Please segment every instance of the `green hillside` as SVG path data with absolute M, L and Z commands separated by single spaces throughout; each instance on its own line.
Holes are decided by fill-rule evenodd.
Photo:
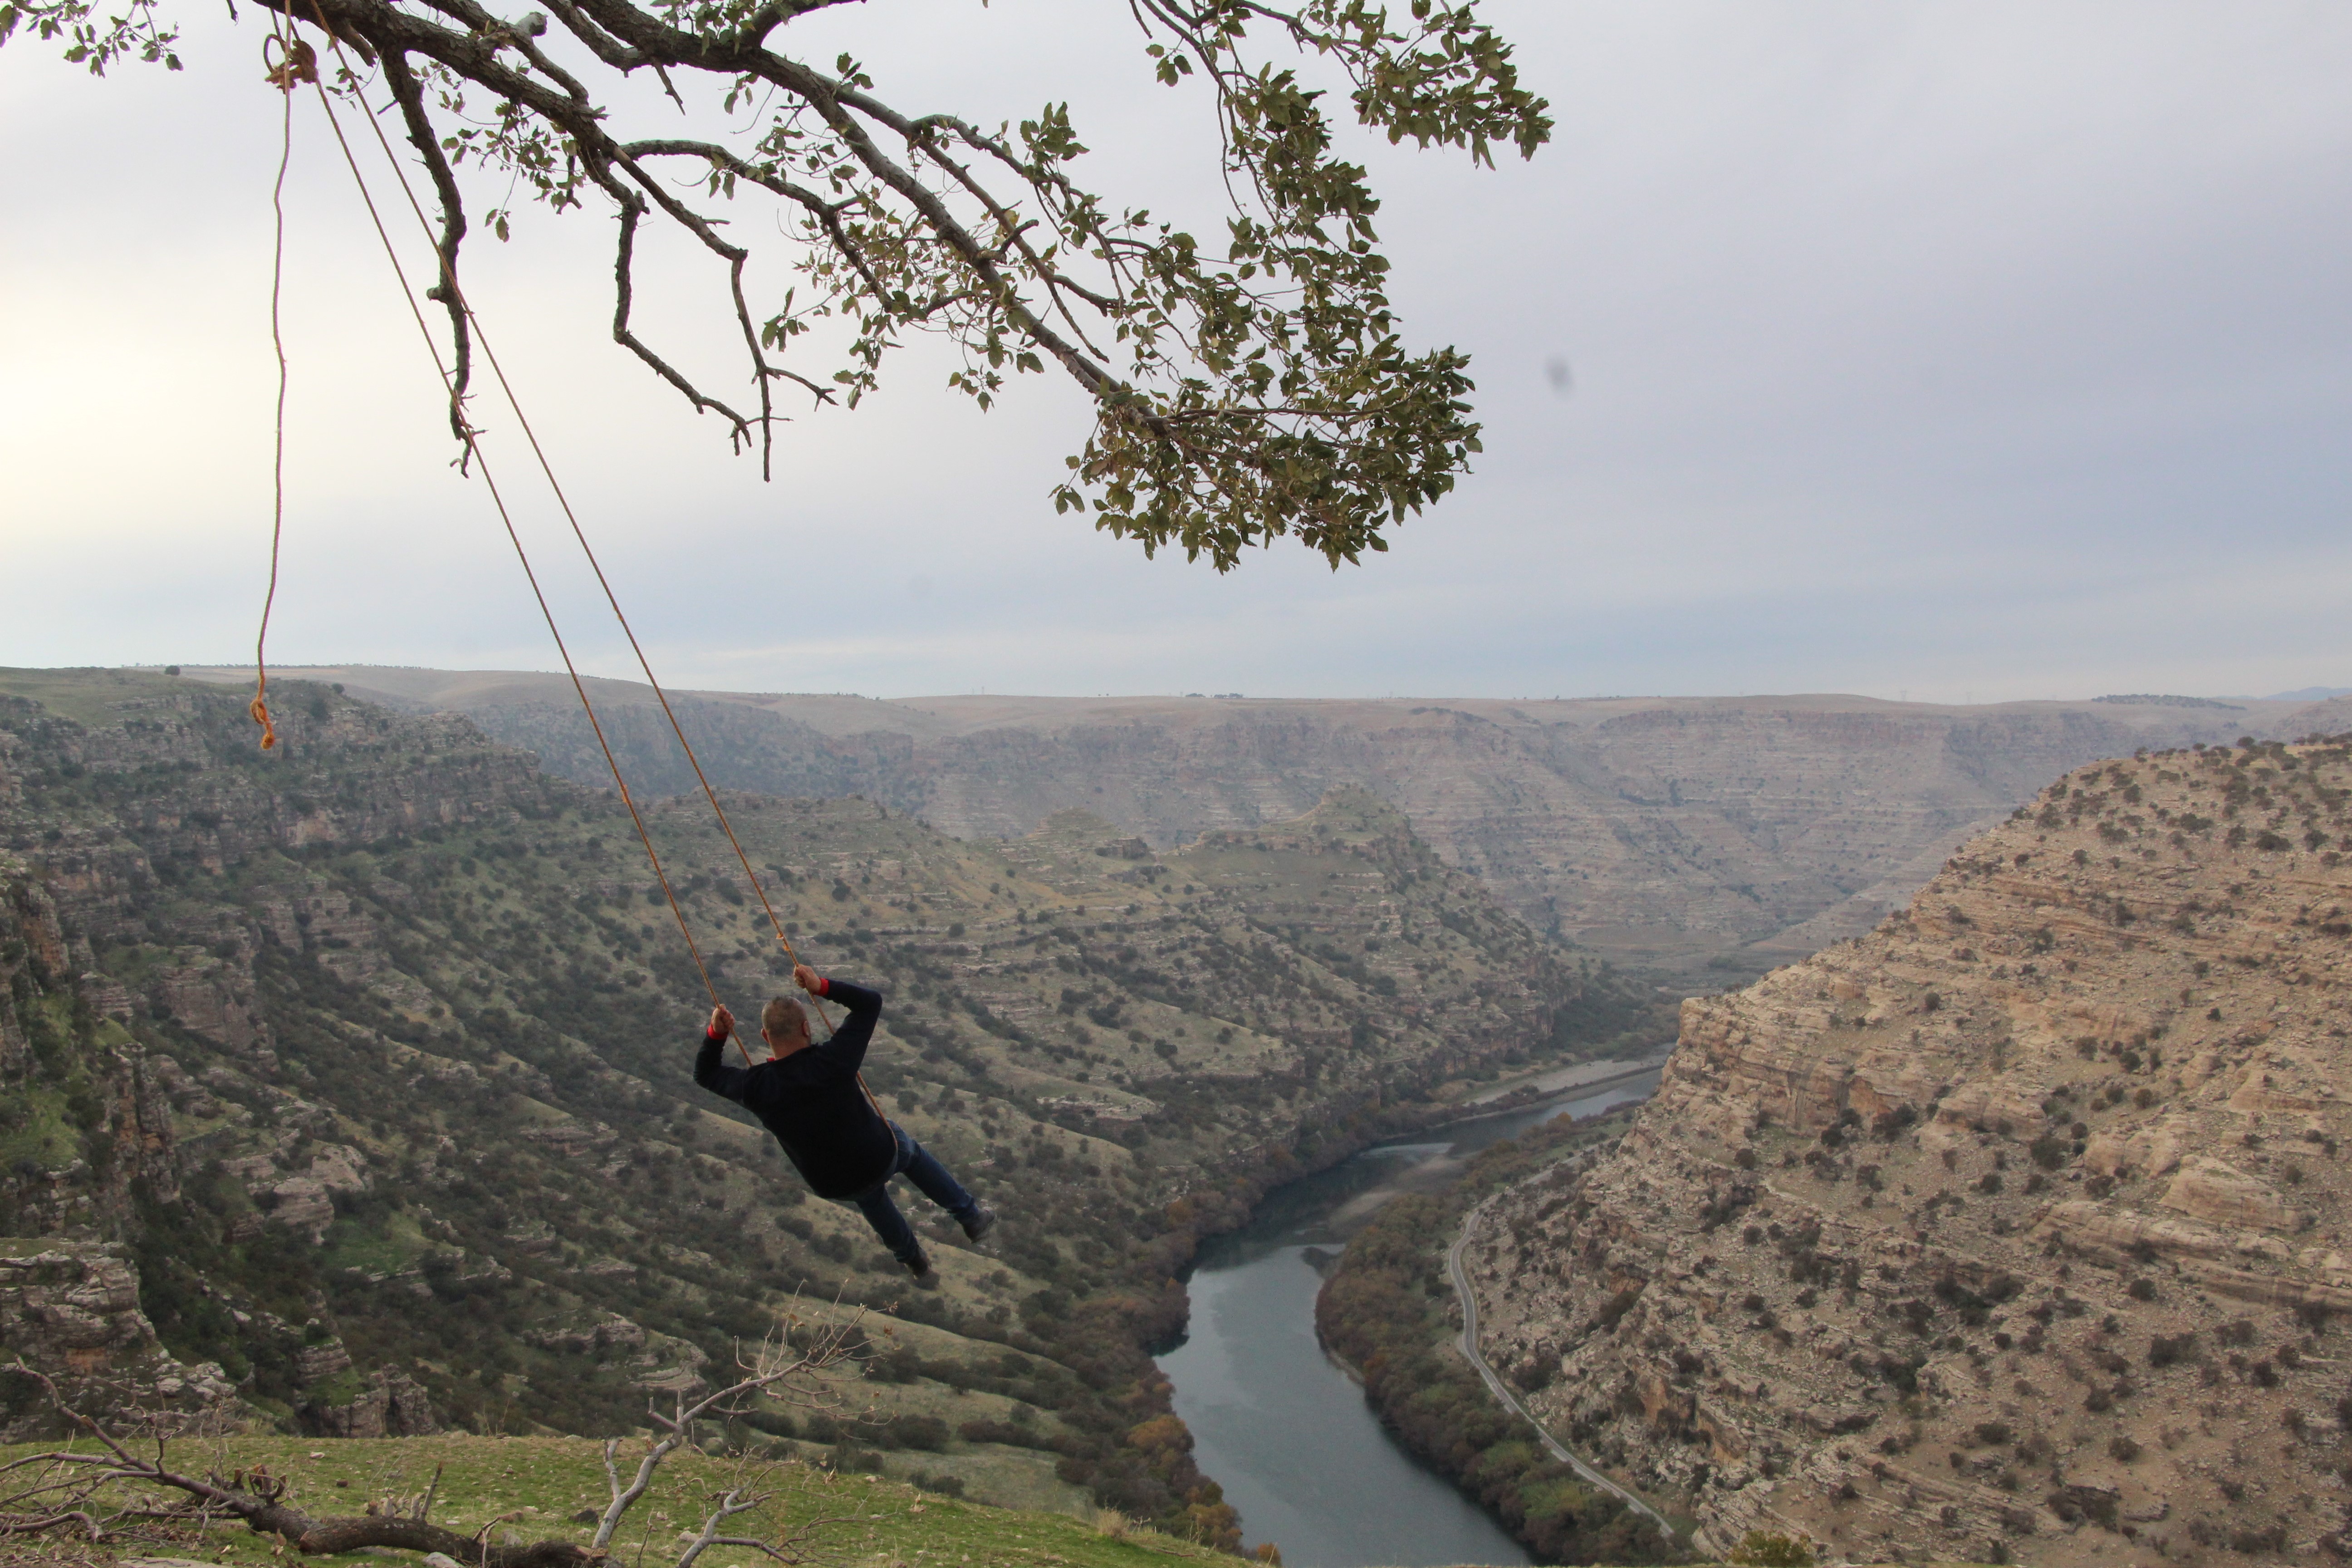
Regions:
M 1143 1527 L 1106 1509 L 1087 1519 L 943 1499 L 898 1483 L 796 1463 L 761 1463 L 687 1448 L 669 1458 L 614 1538 L 628 1562 L 673 1563 L 699 1530 L 716 1492 L 749 1482 L 768 1500 L 730 1523 L 744 1536 L 772 1541 L 790 1536 L 798 1561 L 822 1563 L 1007 1568 L 1155 1568 L 1169 1562 L 1234 1562 L 1210 1548 Z M 605 1508 L 609 1499 L 600 1445 L 578 1438 L 459 1436 L 320 1444 L 308 1438 L 241 1437 L 199 1447 L 224 1470 L 261 1468 L 288 1484 L 290 1503 L 315 1518 L 359 1513 L 380 1500 L 412 1501 L 432 1485 L 431 1521 L 467 1534 L 487 1530 L 490 1542 L 585 1541 L 593 1531 L 581 1515 Z M 140 1527 L 145 1542 L 108 1554 L 117 1561 L 204 1561 L 234 1568 L 276 1568 L 293 1560 L 281 1542 L 235 1524 L 149 1524 Z M 744 1548 L 712 1547 L 698 1561 L 702 1568 L 751 1568 L 767 1559 Z M 322 1568 L 384 1562 L 375 1551 L 303 1557 Z M 0 1447 L 0 1465 L 45 1451 L 37 1445 Z M 106 1561 L 79 1550 L 41 1560 Z M 1748 1552 L 1737 1561 L 1776 1561 L 1769 1552 Z M 128 1489 L 100 1495 L 130 1502 Z M 173 1454 L 187 1465 L 190 1444 Z
M 730 1533 L 768 1540 L 794 1535 L 805 1559 L 838 1563 L 983 1563 L 1040 1568 L 1143 1568 L 1171 1561 L 1215 1560 L 1213 1550 L 1145 1529 L 1106 1510 L 1086 1521 L 1057 1513 L 1005 1510 L 931 1495 L 903 1484 L 796 1463 L 751 1463 L 688 1449 L 669 1458 L 614 1536 L 622 1555 L 668 1563 L 703 1523 L 713 1493 L 749 1481 L 770 1500 L 730 1523 Z M 336 1442 L 322 1447 L 312 1438 L 241 1437 L 217 1450 L 226 1469 L 262 1469 L 290 1486 L 289 1503 L 315 1518 L 356 1515 L 382 1499 L 414 1499 L 434 1485 L 431 1521 L 468 1535 L 487 1526 L 495 1541 L 588 1540 L 593 1528 L 575 1517 L 585 1510 L 601 1513 L 610 1499 L 599 1444 L 580 1438 L 451 1436 Z M 199 1555 L 215 1563 L 266 1565 L 286 1563 L 285 1542 L 236 1524 L 147 1526 L 151 1542 L 118 1556 Z M 743 1548 L 714 1547 L 700 1561 L 713 1568 L 746 1568 L 764 1559 Z M 315 1565 L 383 1562 L 372 1551 L 306 1556 Z M 0 1449 L 0 1464 L 44 1451 L 36 1446 Z M 178 1462 L 192 1463 L 190 1448 L 210 1458 L 209 1444 L 184 1445 Z
M 182 1361 L 217 1361 L 253 1408 L 290 1430 L 345 1430 L 383 1368 L 416 1380 L 441 1422 L 480 1433 L 606 1433 L 636 1426 L 647 1394 L 693 1385 L 795 1303 L 843 1301 L 880 1312 L 856 1420 L 771 1410 L 732 1439 L 997 1500 L 1083 1513 L 1101 1505 L 1212 1542 L 1235 1539 L 1213 1480 L 1199 1475 L 1143 1347 L 1181 1325 L 1178 1271 L 1200 1233 L 1234 1223 L 1264 1188 L 1426 1113 L 1432 1100 L 1503 1065 L 1593 1049 L 1654 1010 L 1533 934 L 1367 795 L 1342 792 L 1300 820 L 1160 855 L 1076 812 L 1010 844 L 964 844 L 865 802 L 730 797 L 738 829 L 809 963 L 880 985 L 891 998 L 867 1076 L 887 1107 L 1004 1215 L 984 1253 L 925 1221 L 947 1289 L 919 1295 L 851 1211 L 810 1199 L 760 1129 L 688 1078 L 706 997 L 616 800 L 550 777 L 454 717 L 405 717 L 320 688 L 279 687 L 281 748 L 262 754 L 237 698 L 136 672 L 0 671 L 0 1233 L 125 1238 L 140 1268 L 140 1304 Z M 667 802 L 648 816 L 719 989 L 740 1013 L 784 986 L 785 965 L 702 802 Z

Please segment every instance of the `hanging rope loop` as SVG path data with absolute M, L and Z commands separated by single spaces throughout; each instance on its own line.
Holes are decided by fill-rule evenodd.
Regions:
M 278 742 L 267 700 L 266 642 L 278 580 L 285 508 L 285 426 L 289 373 L 281 324 L 285 242 L 284 187 L 290 163 L 293 90 L 299 82 L 317 83 L 316 56 L 310 46 L 291 32 L 291 23 L 272 16 L 272 32 L 261 41 L 266 83 L 281 90 L 281 158 L 272 189 L 273 229 L 273 268 L 270 300 L 270 330 L 278 373 L 273 461 L 273 514 L 268 587 L 256 640 L 257 689 L 247 710 L 262 731 L 259 745 L 264 752 L 273 749 Z
M 262 51 L 266 72 L 264 81 L 290 95 L 299 84 L 318 82 L 315 50 L 306 40 L 289 35 L 282 37 L 274 32 L 263 39 Z M 272 45 L 278 46 L 278 58 L 273 62 L 271 55 Z

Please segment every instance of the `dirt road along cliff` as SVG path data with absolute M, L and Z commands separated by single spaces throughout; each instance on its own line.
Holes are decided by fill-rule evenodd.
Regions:
M 1463 1325 L 1458 1342 L 1460 1349 L 1494 1396 L 1532 1426 L 1542 1447 L 1556 1459 L 1570 1467 L 1583 1480 L 1622 1500 L 1627 1507 L 1672 1534 L 1672 1527 L 1665 1518 L 1633 1492 L 1615 1482 L 1558 1441 L 1486 1360 L 1479 1344 L 1477 1297 L 1463 1264 L 1463 1253 L 1493 1199 L 1471 1208 L 1447 1254 L 1447 1269 L 1462 1310 Z

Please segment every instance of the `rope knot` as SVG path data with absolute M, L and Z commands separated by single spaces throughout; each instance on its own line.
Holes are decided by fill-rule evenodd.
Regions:
M 278 38 L 273 36 L 264 39 L 262 47 L 266 67 L 265 82 L 290 94 L 299 83 L 317 83 L 316 55 L 311 46 L 299 37 Z M 270 47 L 278 44 L 283 55 L 275 64 L 271 63 Z
M 257 693 L 249 705 L 249 713 L 254 721 L 262 728 L 263 733 L 259 747 L 265 751 L 275 748 L 277 738 L 272 719 L 263 696 Z

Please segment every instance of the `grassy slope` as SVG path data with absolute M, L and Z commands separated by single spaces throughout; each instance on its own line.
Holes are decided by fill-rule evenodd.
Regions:
M 314 1517 L 361 1513 L 371 1500 L 420 1494 L 441 1469 L 432 1518 L 449 1528 L 472 1533 L 505 1515 L 533 1510 L 490 1527 L 529 1539 L 588 1540 L 593 1528 L 570 1522 L 577 1510 L 604 1508 L 608 1498 L 599 1444 L 579 1439 L 459 1436 L 320 1442 L 301 1438 L 237 1437 L 217 1450 L 192 1442 L 173 1450 L 177 1465 L 223 1469 L 260 1466 L 295 1484 L 290 1502 Z M 856 1563 L 1034 1564 L 1044 1568 L 1140 1568 L 1158 1562 L 1215 1558 L 1208 1549 L 1135 1527 L 1116 1535 L 1064 1514 L 1011 1510 L 928 1495 L 908 1486 L 797 1463 L 763 1466 L 761 1489 L 773 1490 L 770 1508 L 735 1520 L 728 1533 L 769 1536 L 830 1518 L 812 1540 L 813 1554 L 824 1561 Z M 646 1563 L 669 1561 L 677 1552 L 677 1534 L 698 1529 L 708 1496 L 746 1473 L 736 1462 L 687 1451 L 669 1459 L 614 1542 L 633 1561 L 642 1542 Z M 255 1535 L 240 1525 L 175 1532 L 152 1546 L 117 1548 L 119 1555 L 200 1555 L 221 1563 L 281 1564 L 290 1560 L 281 1540 Z M 741 1549 L 715 1548 L 702 1560 L 715 1568 L 749 1568 L 762 1560 Z M 315 1564 L 382 1562 L 371 1552 L 306 1559 Z M 0 1447 L 0 1464 L 42 1449 Z
M 489 1526 L 506 1538 L 588 1540 L 593 1529 L 571 1521 L 582 1509 L 602 1509 L 608 1498 L 598 1444 L 577 1438 L 458 1436 L 330 1442 L 301 1438 L 237 1437 L 215 1447 L 190 1443 L 172 1450 L 176 1465 L 223 1470 L 260 1466 L 294 1482 L 290 1501 L 314 1517 L 362 1512 L 373 1499 L 414 1497 L 439 1476 L 432 1519 L 469 1533 Z M 736 1533 L 769 1537 L 826 1519 L 802 1547 L 808 1560 L 828 1563 L 1004 1568 L 1151 1568 L 1170 1561 L 1233 1562 L 1206 1548 L 1105 1515 L 1090 1521 L 1058 1513 L 1010 1510 L 930 1496 L 902 1485 L 801 1463 L 766 1467 L 761 1486 L 774 1498 L 768 1508 L 738 1518 Z M 677 1535 L 698 1530 L 708 1496 L 746 1474 L 738 1463 L 686 1450 L 669 1459 L 614 1542 L 624 1560 L 649 1564 L 668 1562 L 684 1547 Z M 205 1529 L 153 1526 L 148 1542 L 116 1543 L 111 1555 L 121 1560 L 168 1555 L 254 1568 L 282 1568 L 294 1559 L 283 1542 L 232 1524 Z M 105 1561 L 105 1553 L 59 1542 L 47 1549 L 17 1543 L 30 1560 Z M 754 1568 L 765 1560 L 741 1549 L 713 1548 L 701 1561 L 711 1568 Z M 331 1568 L 413 1558 L 359 1552 L 301 1560 Z M 45 1449 L 0 1447 L 0 1465 Z M 1928 1563 L 1917 1568 L 1967 1568 Z

